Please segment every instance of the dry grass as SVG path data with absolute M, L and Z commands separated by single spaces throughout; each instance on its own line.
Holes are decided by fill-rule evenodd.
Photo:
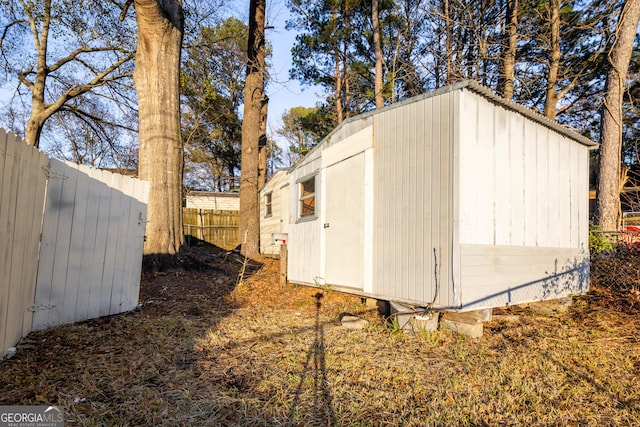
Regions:
M 594 263 L 593 292 L 578 299 L 568 313 L 558 316 L 539 315 L 522 309 L 501 310 L 485 328 L 484 338 L 473 340 L 445 331 L 411 335 L 390 327 L 356 298 L 329 291 L 318 297 L 318 289 L 278 285 L 277 262 L 268 262 L 239 286 L 235 286 L 240 259 L 213 252 L 196 255 L 213 268 L 197 272 L 179 271 L 143 279 L 142 308 L 132 313 L 100 319 L 31 334 L 13 358 L 0 363 L 0 404 L 59 404 L 66 408 L 68 425 L 127 425 L 350 426 L 441 426 L 548 425 L 577 426 L 638 425 L 640 421 L 640 299 L 634 292 L 640 281 L 627 276 L 637 274 L 640 264 L 636 258 Z M 356 332 L 340 326 L 339 315 L 348 311 L 371 320 L 368 328 Z M 620 286 L 608 279 L 614 270 L 624 276 Z

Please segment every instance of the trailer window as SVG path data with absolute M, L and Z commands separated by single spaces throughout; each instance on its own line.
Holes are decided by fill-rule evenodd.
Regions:
M 272 192 L 270 192 L 265 195 L 265 217 L 268 217 L 272 216 Z
M 300 192 L 299 203 L 299 218 L 310 217 L 315 216 L 315 176 L 305 181 L 299 183 Z

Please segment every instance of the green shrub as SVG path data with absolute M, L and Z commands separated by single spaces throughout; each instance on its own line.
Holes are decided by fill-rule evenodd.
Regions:
M 590 226 L 589 233 L 589 248 L 592 253 L 608 252 L 613 250 L 615 246 L 612 240 L 612 236 L 607 233 L 601 231 L 599 227 L 595 226 Z

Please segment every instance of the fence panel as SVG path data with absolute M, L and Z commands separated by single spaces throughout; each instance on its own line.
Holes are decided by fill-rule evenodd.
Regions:
M 104 171 L 93 170 L 74 164 L 52 159 L 49 170 L 49 179 L 42 233 L 42 247 L 37 280 L 33 320 L 33 330 L 39 330 L 48 327 L 131 310 L 137 305 L 148 192 L 148 184 L 142 181 Z
M 43 171 L 48 166 L 48 157 L 33 147 L 29 146 L 14 135 L 7 134 L 0 128 L 0 357 L 5 354 L 7 348 L 12 346 L 31 331 L 32 313 L 28 310 L 32 307 L 35 290 L 40 233 L 43 212 L 46 177 Z
M 235 248 L 238 244 L 238 237 L 239 215 L 239 211 L 210 210 L 190 208 L 184 208 L 183 217 L 184 231 L 188 245 L 194 244 L 194 240 L 203 241 L 225 249 L 230 249 Z

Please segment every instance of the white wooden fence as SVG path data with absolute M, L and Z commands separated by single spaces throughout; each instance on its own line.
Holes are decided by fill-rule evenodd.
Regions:
M 16 343 L 32 330 L 32 313 L 26 309 L 33 304 L 34 299 L 38 257 L 40 242 L 40 230 L 42 221 L 46 180 L 45 172 L 48 166 L 49 160 L 47 156 L 0 129 L 0 353 L 0 357 L 6 353 L 6 349 Z
M 7 135 L 0 130 L 0 300 L 0 352 L 4 355 L 7 348 L 15 344 L 32 330 L 128 311 L 137 306 L 148 193 L 148 183 L 121 175 L 48 158 L 12 135 Z

